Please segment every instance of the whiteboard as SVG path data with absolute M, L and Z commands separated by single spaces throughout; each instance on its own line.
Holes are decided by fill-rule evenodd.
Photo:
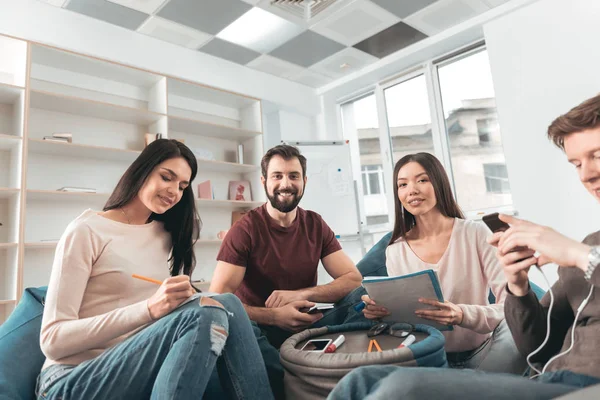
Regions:
M 296 146 L 307 159 L 307 182 L 304 194 L 299 206 L 306 210 L 311 210 L 320 214 L 336 235 L 359 235 L 359 223 L 350 155 L 350 146 L 344 142 L 340 144 L 331 144 L 341 142 L 324 142 L 320 144 L 302 144 L 302 142 L 285 142 L 288 144 Z

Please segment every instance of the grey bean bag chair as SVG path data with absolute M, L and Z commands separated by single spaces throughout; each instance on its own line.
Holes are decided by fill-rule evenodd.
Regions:
M 405 366 L 448 367 L 444 348 L 445 340 L 442 334 L 436 329 L 426 325 L 416 325 L 413 333 L 416 337 L 415 343 L 405 348 L 397 349 L 404 339 L 386 334 L 379 335 L 375 337 L 383 352 L 378 352 L 374 348 L 371 353 L 367 352 L 370 340 L 366 333 L 373 324 L 369 322 L 360 322 L 305 330 L 294 335 L 284 342 L 280 350 L 281 362 L 285 370 L 285 382 L 286 397 L 291 400 L 325 399 L 337 383 L 341 379 L 354 368 L 370 365 L 394 365 Z M 332 354 L 309 352 L 301 350 L 306 341 L 317 338 L 325 338 L 335 340 L 341 333 L 346 337 L 345 343 Z

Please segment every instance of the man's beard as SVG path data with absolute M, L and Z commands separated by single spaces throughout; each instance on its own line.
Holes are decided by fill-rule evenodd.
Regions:
M 267 192 L 266 184 L 264 184 L 265 193 L 272 207 L 283 213 L 288 213 L 294 210 L 298 205 L 303 195 L 298 196 L 298 191 L 294 189 L 274 190 L 274 195 L 272 196 Z M 292 193 L 288 201 L 281 201 L 277 198 L 279 193 Z

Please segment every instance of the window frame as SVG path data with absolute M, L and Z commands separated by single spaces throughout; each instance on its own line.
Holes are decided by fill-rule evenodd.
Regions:
M 427 61 L 379 82 L 338 101 L 338 118 L 341 118 L 341 109 L 345 104 L 353 102 L 369 95 L 375 94 L 376 103 L 379 126 L 379 135 L 383 168 L 383 176 L 384 182 L 392 182 L 393 169 L 394 165 L 392 141 L 388 124 L 387 108 L 385 98 L 385 90 L 422 75 L 425 77 L 431 119 L 434 154 L 440 161 L 446 170 L 455 198 L 457 197 L 454 173 L 451 160 L 451 152 L 449 138 L 446 127 L 438 70 L 445 66 L 486 50 L 485 41 L 479 41 L 455 50 L 441 57 L 431 59 Z M 517 214 L 512 204 L 488 208 L 463 211 L 467 219 L 480 219 L 485 214 L 496 211 L 511 214 Z M 388 209 L 393 210 L 395 193 L 384 190 L 388 203 Z M 390 218 L 388 229 L 393 229 L 393 218 Z M 363 216 L 366 220 L 365 211 L 361 209 Z M 341 133 L 343 138 L 344 133 L 342 128 Z M 360 179 L 362 183 L 362 168 Z M 360 160 L 354 161 L 360 164 Z

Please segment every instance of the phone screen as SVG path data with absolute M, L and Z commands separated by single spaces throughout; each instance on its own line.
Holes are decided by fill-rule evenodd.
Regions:
M 303 346 L 302 350 L 309 351 L 322 351 L 331 343 L 331 339 L 313 339 L 315 340 L 310 340 Z

